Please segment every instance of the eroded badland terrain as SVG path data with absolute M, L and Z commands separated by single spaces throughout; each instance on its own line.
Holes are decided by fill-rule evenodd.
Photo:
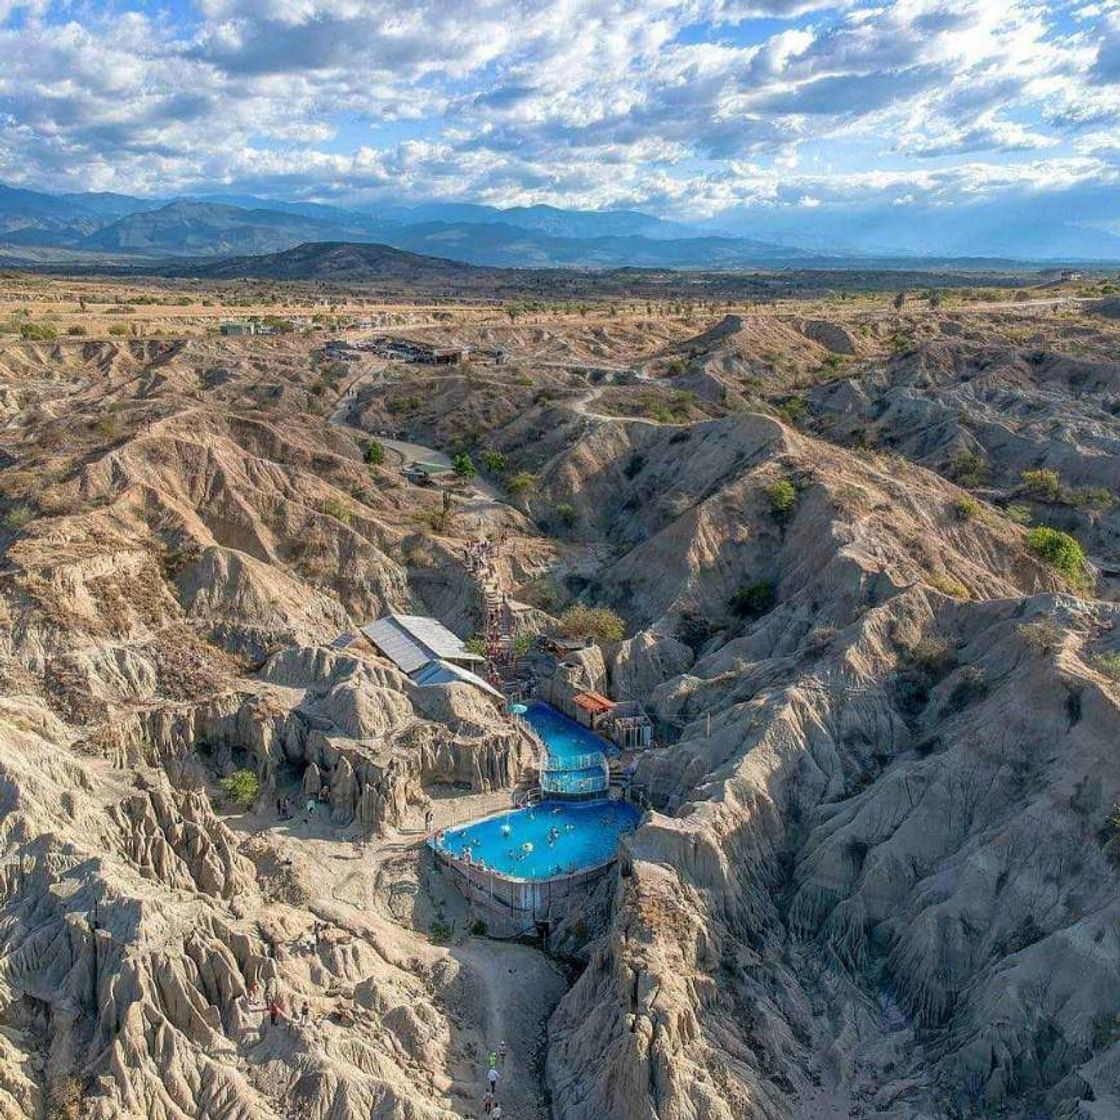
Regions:
M 631 302 L 509 307 L 313 298 L 297 287 L 230 307 L 229 291 L 12 277 L 0 292 L 0 411 L 0 1116 L 173 1120 L 440 1120 L 479 1115 L 488 1050 L 509 1041 L 500 1094 L 506 1120 L 783 1120 L 787 1118 L 1114 1117 L 1120 1114 L 1120 504 L 1120 320 L 1115 302 L 1083 289 L 946 294 L 940 303 L 883 293 L 735 304 Z M 498 563 L 524 635 L 549 634 L 573 602 L 612 609 L 627 636 L 581 653 L 591 684 L 646 706 L 658 733 L 633 776 L 651 806 L 584 919 L 554 933 L 549 950 L 472 934 L 466 904 L 421 841 L 428 810 L 439 826 L 506 805 L 533 767 L 533 744 L 469 683 L 421 688 L 369 648 L 332 642 L 388 611 L 432 615 L 464 637 L 477 631 L 482 588 L 464 560 L 466 540 L 500 540 Z M 388 332 L 473 350 L 463 366 L 426 367 L 326 344 Z M 408 483 L 394 439 L 473 459 L 480 477 L 446 488 Z M 253 314 L 308 320 L 308 331 L 222 338 L 217 321 Z M 220 780 L 249 771 L 261 789 L 246 809 Z

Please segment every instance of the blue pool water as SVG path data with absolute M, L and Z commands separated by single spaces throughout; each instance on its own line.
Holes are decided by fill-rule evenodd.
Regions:
M 606 751 L 612 748 L 607 741 L 545 703 L 534 701 L 525 709 L 524 717 L 546 746 L 548 756 L 541 766 L 541 787 L 546 795 L 589 796 L 605 793 L 610 783 L 606 765 Z
M 523 879 L 545 879 L 601 864 L 615 856 L 621 835 L 634 829 L 641 813 L 625 801 L 602 801 L 575 803 L 547 800 L 534 807 L 514 811 L 447 830 L 433 845 L 460 859 L 468 847 L 473 865 L 483 861 L 486 867 L 509 877 Z
M 552 759 L 558 762 L 595 752 L 602 753 L 609 749 L 610 743 L 544 702 L 534 701 L 528 705 L 524 717 L 545 744 Z

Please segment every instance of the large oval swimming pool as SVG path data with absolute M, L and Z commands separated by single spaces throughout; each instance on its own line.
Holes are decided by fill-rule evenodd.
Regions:
M 621 836 L 635 828 L 641 815 L 638 809 L 623 801 L 602 800 L 580 803 L 545 801 L 531 808 L 516 810 L 447 830 L 430 841 L 435 848 L 457 858 L 464 858 L 469 851 L 471 862 L 512 878 L 536 880 L 549 879 L 603 864 L 615 856 Z

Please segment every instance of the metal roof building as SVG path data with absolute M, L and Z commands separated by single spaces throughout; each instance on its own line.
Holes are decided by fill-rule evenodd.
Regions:
M 410 676 L 433 661 L 449 662 L 459 666 L 482 665 L 486 659 L 467 650 L 462 640 L 436 620 L 429 617 L 391 614 L 361 627 L 361 632 L 378 650 L 391 660 L 406 674 Z
M 446 661 L 439 660 L 430 662 L 411 677 L 418 685 L 425 686 L 460 683 L 467 683 L 477 687 L 499 700 L 504 700 L 502 693 L 479 675 L 461 667 Z

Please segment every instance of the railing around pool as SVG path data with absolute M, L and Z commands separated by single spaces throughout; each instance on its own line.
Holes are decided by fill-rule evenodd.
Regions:
M 546 757 L 546 761 L 541 772 L 568 772 L 596 768 L 605 765 L 605 755 L 601 752 L 597 751 L 578 755 L 561 758 L 550 753 Z
M 609 787 L 609 777 L 604 766 L 602 773 L 576 778 L 569 772 L 562 772 L 551 774 L 541 774 L 540 787 L 545 793 L 575 795 L 605 792 Z

